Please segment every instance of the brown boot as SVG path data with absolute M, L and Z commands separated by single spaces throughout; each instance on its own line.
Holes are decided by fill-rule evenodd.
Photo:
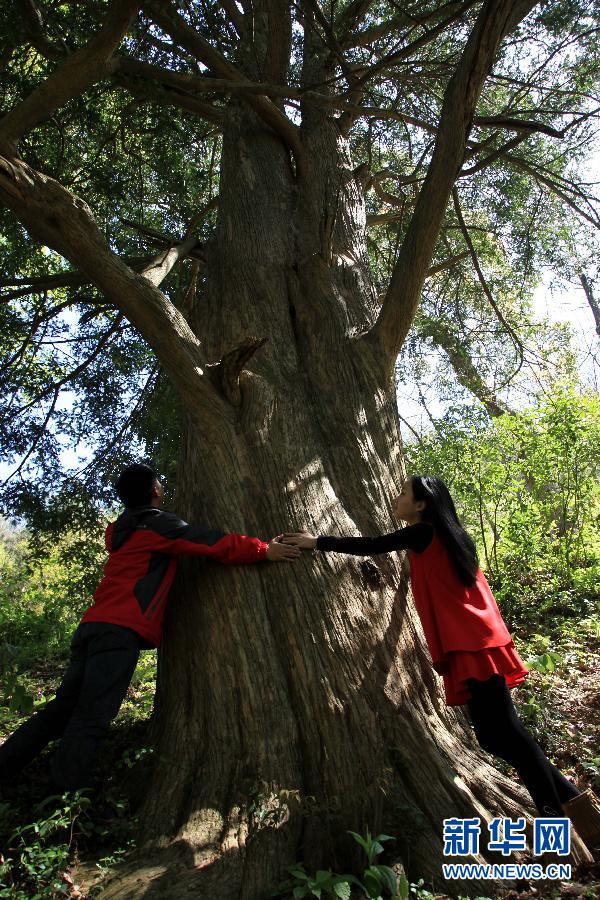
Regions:
M 600 849 L 600 803 L 591 790 L 588 789 L 561 806 L 565 814 L 571 821 L 578 834 L 591 852 Z

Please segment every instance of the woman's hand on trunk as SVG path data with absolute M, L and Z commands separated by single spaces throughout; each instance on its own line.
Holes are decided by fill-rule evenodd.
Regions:
M 304 532 L 288 533 L 283 534 L 280 539 L 282 543 L 296 548 L 314 550 L 317 545 L 317 538 L 304 530 Z

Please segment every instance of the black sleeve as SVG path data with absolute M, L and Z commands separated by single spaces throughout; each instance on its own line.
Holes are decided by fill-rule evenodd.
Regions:
M 364 556 L 381 554 L 404 549 L 410 549 L 419 553 L 426 549 L 429 545 L 433 536 L 433 527 L 426 523 L 417 523 L 389 534 L 376 537 L 354 537 L 346 538 L 342 537 L 324 536 L 318 537 L 316 549 L 325 552 L 330 551 Z
M 267 543 L 258 538 L 234 533 L 227 533 L 198 525 L 191 525 L 172 513 L 162 512 L 160 514 L 149 518 L 145 527 L 154 533 L 154 548 L 158 552 L 209 557 L 228 564 L 242 564 L 258 562 L 267 559 Z
M 145 526 L 157 534 L 166 539 L 175 541 L 181 539 L 194 543 L 212 545 L 225 536 L 224 532 L 213 529 L 200 525 L 191 525 L 172 512 L 160 510 L 159 514 L 149 518 L 144 522 Z

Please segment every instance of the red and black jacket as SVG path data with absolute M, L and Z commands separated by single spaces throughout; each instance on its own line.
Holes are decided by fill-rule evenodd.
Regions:
M 152 507 L 125 508 L 115 522 L 108 525 L 105 536 L 109 557 L 104 569 L 104 574 L 94 594 L 94 603 L 84 614 L 82 622 L 104 622 L 132 628 L 153 646 L 159 646 L 166 601 L 176 572 L 178 555 L 185 554 L 212 558 L 226 564 L 244 564 L 265 560 L 268 544 L 257 538 L 212 530 L 201 526 L 190 525 L 172 513 Z

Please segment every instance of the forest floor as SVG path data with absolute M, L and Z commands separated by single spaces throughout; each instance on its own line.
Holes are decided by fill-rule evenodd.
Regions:
M 155 672 L 155 653 L 144 653 L 102 757 L 99 790 L 92 803 L 86 797 L 49 795 L 47 751 L 27 769 L 22 779 L 0 790 L 0 898 L 19 900 L 68 896 L 85 900 L 100 894 L 102 881 L 135 846 L 136 812 L 150 755 L 148 723 L 152 708 Z M 600 795 L 600 637 L 597 620 L 591 618 L 583 621 L 565 620 L 550 634 L 528 634 L 515 644 L 531 670 L 528 679 L 513 694 L 521 716 L 553 762 L 582 789 L 590 786 Z M 501 890 L 493 897 L 508 900 L 579 897 L 600 899 L 600 858 L 573 871 L 570 882 L 531 882 L 520 890 Z M 61 675 L 65 660 L 49 660 L 19 674 L 24 691 L 35 698 L 36 705 L 53 694 Z M 0 705 L 0 741 L 28 716 Z M 418 881 L 411 885 L 410 897 L 425 900 L 447 896 L 432 893 L 431 886 Z M 514 774 L 508 765 L 497 760 L 493 763 L 508 774 Z

